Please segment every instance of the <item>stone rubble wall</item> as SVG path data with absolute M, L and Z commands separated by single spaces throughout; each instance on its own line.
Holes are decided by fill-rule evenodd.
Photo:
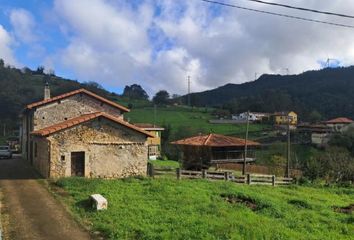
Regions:
M 147 154 L 148 148 L 146 142 L 147 138 L 145 135 L 118 124 L 102 118 L 94 120 L 89 122 L 57 133 L 52 135 L 48 138 L 51 143 L 51 156 L 50 177 L 55 178 L 67 176 L 71 176 L 71 152 L 85 152 L 85 177 L 120 178 L 138 175 L 146 175 L 147 163 Z
M 50 147 L 50 143 L 46 138 L 36 137 L 34 138 L 33 139 L 34 146 L 33 157 L 33 164 L 36 169 L 40 172 L 42 176 L 47 177 L 48 177 L 49 171 L 49 165 Z M 36 148 L 38 149 L 36 151 L 35 147 Z M 36 154 L 37 151 L 37 156 Z
M 34 122 L 33 120 L 34 130 L 38 130 L 70 119 L 86 114 L 97 112 L 105 112 L 118 118 L 122 119 L 123 117 L 122 112 L 118 109 L 100 101 L 83 93 L 81 94 L 77 94 L 62 100 L 52 103 L 38 107 L 34 113 Z

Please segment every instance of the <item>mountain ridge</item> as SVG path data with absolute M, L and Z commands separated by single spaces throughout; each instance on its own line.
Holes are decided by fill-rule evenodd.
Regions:
M 227 108 L 233 108 L 233 112 L 250 111 L 266 111 L 270 112 L 274 111 L 293 110 L 297 111 L 304 117 L 303 120 L 308 120 L 311 113 L 315 111 L 321 114 L 322 118 L 329 118 L 339 116 L 344 116 L 354 118 L 354 66 L 349 67 L 329 68 L 318 70 L 311 70 L 300 74 L 292 75 L 282 75 L 264 74 L 256 80 L 240 84 L 229 83 L 211 90 L 190 94 L 192 105 L 199 106 L 217 106 Z M 187 95 L 180 97 L 183 102 L 187 102 Z

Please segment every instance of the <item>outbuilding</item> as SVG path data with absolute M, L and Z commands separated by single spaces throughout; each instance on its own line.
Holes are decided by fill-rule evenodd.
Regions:
M 228 136 L 217 134 L 209 134 L 207 135 L 201 135 L 179 140 L 171 143 L 172 144 L 179 146 L 182 153 L 182 164 L 184 169 L 196 169 L 209 168 L 212 164 L 223 163 L 242 163 L 245 159 L 245 147 L 247 147 L 246 163 L 255 162 L 255 151 L 260 145 L 260 143 L 254 141 Z
M 120 178 L 146 174 L 147 164 L 148 145 L 147 140 L 154 135 L 123 120 L 123 113 L 130 111 L 118 104 L 95 94 L 84 89 L 80 89 L 51 98 L 48 85 L 46 86 L 44 100 L 27 105 L 23 113 L 23 121 L 21 135 L 23 150 L 23 158 L 28 160 L 45 178 L 53 178 L 75 176 L 109 178 Z

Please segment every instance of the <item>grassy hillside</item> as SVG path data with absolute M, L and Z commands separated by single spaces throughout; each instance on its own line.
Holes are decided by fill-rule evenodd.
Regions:
M 232 135 L 241 137 L 245 137 L 246 128 L 246 124 L 210 124 L 208 121 L 214 117 L 211 114 L 211 109 L 199 108 L 192 108 L 173 106 L 175 107 L 158 107 L 156 110 L 156 118 L 155 120 L 154 108 L 150 107 L 142 108 L 133 108 L 130 113 L 125 114 L 125 118 L 131 122 L 136 123 L 154 123 L 161 126 L 171 125 L 172 134 L 174 139 L 200 133 L 216 133 L 228 135 Z M 255 124 L 251 124 L 249 129 L 251 137 L 256 137 L 260 135 L 263 129 L 267 129 L 268 125 Z
M 93 180 L 74 178 L 61 179 L 57 184 L 70 194 L 64 194 L 61 189 L 61 198 L 69 207 L 78 219 L 93 230 L 101 232 L 108 239 L 234 239 L 290 239 L 317 239 L 321 240 L 330 239 L 352 239 L 354 231 L 354 215 L 334 211 L 338 207 L 346 207 L 354 202 L 354 188 L 322 187 L 303 187 L 299 186 L 281 187 L 237 185 L 234 183 L 219 181 L 158 179 Z M 98 192 L 108 199 L 108 210 L 100 212 L 90 211 L 90 205 L 87 200 L 89 195 Z
M 6 124 L 9 130 L 18 128 L 18 124 L 19 116 L 23 108 L 28 104 L 43 99 L 43 94 L 45 82 L 49 81 L 52 96 L 54 96 L 70 91 L 81 88 L 85 88 L 111 100 L 116 101 L 120 99 L 117 94 L 111 93 L 103 89 L 98 85 L 93 83 L 79 83 L 79 82 L 55 76 L 50 76 L 46 74 L 37 74 L 31 70 L 22 71 L 15 68 L 0 66 L 0 124 Z

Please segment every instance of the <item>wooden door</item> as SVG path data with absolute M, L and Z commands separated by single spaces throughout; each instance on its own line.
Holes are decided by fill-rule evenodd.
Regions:
M 72 152 L 71 155 L 71 176 L 85 176 L 85 152 Z

